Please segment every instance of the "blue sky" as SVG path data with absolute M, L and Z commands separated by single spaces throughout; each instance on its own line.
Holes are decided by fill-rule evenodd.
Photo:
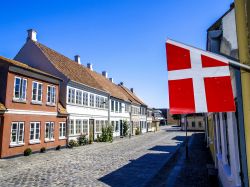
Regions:
M 104 70 L 108 71 L 109 77 L 112 77 L 116 83 L 123 81 L 125 86 L 134 88 L 136 94 L 144 100 L 150 107 L 168 107 L 167 74 L 166 67 L 165 46 L 165 42 L 168 37 L 197 47 L 205 49 L 206 41 L 206 30 L 212 24 L 225 12 L 229 9 L 230 4 L 233 0 L 139 0 L 80 0 L 68 1 L 58 0 L 22 1 L 15 0 L 11 1 L 2 1 L 0 15 L 0 55 L 13 59 L 24 43 L 27 37 L 26 30 L 31 28 L 36 29 L 38 41 L 59 52 L 70 58 L 74 59 L 74 55 L 79 54 L 83 64 L 92 63 L 95 71 L 100 72 Z

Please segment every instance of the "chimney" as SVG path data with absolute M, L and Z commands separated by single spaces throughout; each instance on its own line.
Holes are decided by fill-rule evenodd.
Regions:
M 134 89 L 132 88 L 130 88 L 130 90 L 133 94 L 134 93 Z
M 123 86 L 123 82 L 120 82 L 120 85 Z
M 76 63 L 81 64 L 80 57 L 79 55 L 75 55 L 74 58 L 75 58 L 75 62 L 78 62 Z
M 28 32 L 27 42 L 29 40 L 35 41 L 36 42 L 37 41 L 36 34 L 37 36 L 37 32 L 35 30 L 31 29 L 30 29 L 26 31 Z
M 109 79 L 113 84 L 114 82 L 113 78 L 109 78 Z
M 102 71 L 102 75 L 106 78 L 108 78 L 108 74 L 107 71 Z
M 90 62 L 89 64 L 88 62 L 87 67 L 88 68 L 92 71 L 93 71 L 93 66 Z

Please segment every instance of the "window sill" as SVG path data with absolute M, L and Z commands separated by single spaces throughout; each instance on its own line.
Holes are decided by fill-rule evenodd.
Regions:
M 48 103 L 47 101 L 46 106 L 55 107 L 56 106 L 55 103 Z
M 64 137 L 59 137 L 59 140 L 66 140 L 68 138 Z
M 38 105 L 42 105 L 42 102 L 35 101 L 31 101 L 31 104 Z
M 32 145 L 33 144 L 40 144 L 42 142 L 40 140 L 36 140 L 35 141 L 31 141 L 28 143 Z
M 54 142 L 56 140 L 54 139 L 45 139 L 44 143 L 45 141 L 45 143 L 50 142 Z
M 21 143 L 17 144 L 16 143 L 12 143 L 11 145 L 10 143 L 10 147 L 20 147 L 25 145 L 25 143 Z
M 18 99 L 14 99 L 14 97 L 12 101 L 16 103 L 21 103 L 26 104 L 28 102 L 26 100 Z

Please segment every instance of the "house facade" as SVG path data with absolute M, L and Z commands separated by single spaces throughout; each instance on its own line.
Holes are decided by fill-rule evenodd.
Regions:
M 23 154 L 25 149 L 31 148 L 33 152 L 39 152 L 43 146 L 47 149 L 54 148 L 58 146 L 66 146 L 67 142 L 67 134 L 66 130 L 67 114 L 59 101 L 59 91 L 60 79 L 56 77 L 31 67 L 19 62 L 2 57 L 0 57 L 0 85 L 1 89 L 0 98 L 0 145 L 0 158 L 10 157 Z
M 233 93 L 236 105 L 236 112 L 208 113 L 206 130 L 207 138 L 207 145 L 210 149 L 215 163 L 215 168 L 218 169 L 219 180 L 223 186 L 242 186 L 244 183 L 244 179 L 247 175 L 244 168 L 247 167 L 243 164 L 246 154 L 240 145 L 245 143 L 244 134 L 239 130 L 243 125 L 243 119 L 241 105 L 238 103 L 242 103 L 241 92 L 241 87 L 240 72 L 238 68 L 234 67 L 230 67 L 231 80 L 233 89 Z M 238 59 L 238 46 L 236 30 L 235 11 L 233 3 L 228 11 L 208 29 L 207 40 L 207 50 L 216 53 L 223 55 L 229 58 Z

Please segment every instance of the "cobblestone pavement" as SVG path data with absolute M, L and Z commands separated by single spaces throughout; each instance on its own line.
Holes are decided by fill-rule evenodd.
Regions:
M 86 186 L 90 187 L 107 186 L 143 186 L 161 169 L 183 140 L 185 133 L 180 131 L 166 131 L 165 127 L 161 131 L 154 133 L 150 133 L 130 138 L 125 138 L 116 140 L 112 143 L 95 143 L 91 145 L 84 146 L 71 149 L 63 149 L 60 151 L 48 151 L 47 153 L 35 154 L 28 157 L 21 157 L 9 159 L 0 159 L 0 187 L 15 186 L 74 186 Z

